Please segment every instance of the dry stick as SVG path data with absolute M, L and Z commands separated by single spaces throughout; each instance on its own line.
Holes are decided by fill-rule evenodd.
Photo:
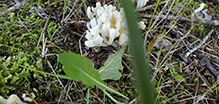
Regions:
M 144 42 L 144 44 L 145 42 L 144 47 L 146 47 L 147 36 L 148 34 L 152 29 L 159 19 L 158 17 L 157 19 L 155 19 L 155 20 L 148 31 L 147 33 L 146 31 Z M 159 15 L 160 17 L 163 12 L 165 8 L 170 0 L 163 2 L 165 3 L 164 7 L 159 14 L 158 16 L 159 18 Z M 163 20 L 162 18 L 161 22 Z M 158 25 L 160 23 L 159 21 Z M 172 4 L 173 4 L 173 3 L 172 2 Z M 159 4 L 158 3 L 158 5 L 159 5 Z M 156 5 L 155 4 L 155 6 L 156 6 Z M 172 8 L 172 5 L 171 6 Z M 168 16 L 168 13 L 167 14 Z M 156 24 L 156 26 L 157 26 L 157 25 Z
M 66 52 L 54 43 L 50 41 L 47 41 L 53 46 L 54 46 L 60 50 L 60 51 L 64 52 Z M 58 39 L 56 42 L 60 42 Z M 49 45 L 48 46 L 49 48 Z M 47 56 L 47 55 L 46 54 L 46 56 Z
M 56 32 L 59 32 L 59 30 L 61 27 L 60 25 L 55 31 L 51 37 L 50 40 L 51 42 L 53 38 L 56 34 L 56 33 L 59 34 Z
M 157 24 L 156 23 L 154 23 L 151 27 L 151 28 L 156 27 L 169 15 L 170 10 L 171 10 L 173 5 L 175 1 L 176 0 L 173 0 L 173 1 L 169 9 L 168 10 L 168 11 L 165 16 L 165 17 L 160 20 Z M 163 8 L 166 8 L 166 7 L 169 2 L 168 0 L 167 2 L 164 6 Z M 162 13 L 163 9 L 162 10 L 159 14 L 159 17 Z M 154 26 L 155 24 L 156 24 L 156 26 Z
M 28 91 L 25 91 L 28 95 L 33 101 L 35 104 L 38 104 L 33 97 Z
M 72 11 L 74 8 L 76 4 L 76 2 L 74 2 L 74 5 L 71 10 L 69 14 L 65 17 L 64 21 L 67 21 L 71 16 L 72 18 L 72 14 L 73 16 L 82 5 L 82 2 L 77 9 L 72 13 Z M 62 22 L 61 21 L 61 23 L 62 23 Z
M 193 100 L 194 103 L 195 101 L 196 96 L 197 97 L 198 90 L 199 86 L 199 80 L 197 80 L 196 90 L 195 93 L 195 98 Z M 197 73 L 199 73 L 196 67 L 195 69 Z
M 39 44 L 42 37 L 43 36 L 47 26 L 51 17 L 52 12 L 50 12 L 49 16 L 46 22 L 42 31 L 39 39 L 36 47 L 38 47 Z
M 205 42 L 210 36 L 213 32 L 215 30 L 213 29 L 204 37 L 203 41 L 202 41 L 195 47 L 191 50 L 185 54 L 185 57 L 187 57 L 192 53 L 202 46 Z
M 183 9 L 188 7 L 189 6 L 185 4 L 187 3 L 184 3 L 177 15 L 179 17 L 183 16 L 182 15 L 186 10 L 186 8 L 183 12 Z M 176 17 L 173 19 L 169 21 L 171 21 L 170 24 L 174 24 L 174 22 L 176 22 L 180 19 Z M 191 2 L 191 1 L 190 0 L 190 2 Z
M 189 33 L 188 31 L 187 34 L 180 38 L 181 41 L 189 35 L 191 31 L 195 26 L 196 25 L 192 26 L 190 30 L 189 29 Z
M 170 53 L 172 53 L 176 51 L 177 50 L 173 50 L 175 51 L 168 53 L 171 54 L 169 58 L 159 67 L 159 69 L 158 68 L 154 74 L 153 79 L 152 77 L 151 81 L 155 79 L 155 77 L 160 68 L 164 66 L 168 59 L 169 60 L 173 54 Z M 186 35 L 180 38 L 178 42 L 175 46 L 179 46 L 178 45 L 184 38 L 188 36 L 191 31 L 194 27 L 194 25 L 187 33 Z M 178 20 L 177 19 L 177 21 L 178 21 Z
M 1 7 L 0 10 L 0 12 L 4 12 L 2 11 L 7 10 L 8 7 L 13 6 L 11 4 L 4 7 Z M 0 4 L 4 4 L 2 3 L 0 2 Z
M 69 86 L 68 84 L 68 88 L 66 92 L 66 97 L 65 97 L 67 100 L 67 96 L 69 98 L 72 103 L 73 101 L 69 95 L 70 94 L 68 94 L 70 90 L 71 90 L 73 85 L 75 82 L 73 80 L 71 84 L 71 81 Z
M 199 49 L 196 51 L 198 51 L 204 54 L 208 55 L 212 57 L 216 57 L 214 58 L 219 59 L 219 57 L 215 55 L 209 53 Z
M 12 12 L 16 10 L 21 8 L 23 6 L 28 2 L 31 0 L 23 0 L 22 2 L 18 2 L 17 0 L 14 1 L 18 4 L 16 4 L 12 7 L 2 12 L 0 12 L 0 16 L 7 14 L 7 13 Z
M 64 85 L 66 86 L 62 86 L 63 88 L 63 90 L 59 93 L 61 93 L 58 101 L 61 101 L 63 99 L 67 99 L 63 97 L 65 97 L 66 89 L 68 87 L 69 81 L 69 79 L 66 84 Z
M 80 54 L 83 56 L 81 45 L 81 42 L 82 36 L 83 38 L 86 32 L 84 32 L 84 34 L 80 37 L 79 42 Z
M 52 70 L 55 75 L 56 73 L 50 62 L 47 60 L 48 65 L 49 65 Z M 60 78 L 56 76 L 57 79 L 62 87 L 64 87 L 64 86 L 60 79 L 58 79 Z M 67 94 L 68 98 L 69 96 L 70 101 L 72 101 L 71 97 Z M 56 53 L 57 59 L 57 63 L 58 61 L 58 55 Z
M 167 5 L 170 0 L 166 1 L 166 3 L 160 12 L 159 11 L 158 17 L 161 16 L 164 11 L 164 9 L 165 9 Z M 158 23 L 156 22 L 160 19 L 158 18 L 155 19 L 155 20 L 148 31 L 152 31 L 151 30 L 154 26 L 154 25 Z M 173 4 L 175 2 L 171 3 Z M 171 7 L 170 8 L 171 10 Z M 168 13 L 167 14 L 168 16 Z M 172 5 L 171 5 L 171 6 L 172 6 Z
M 137 97 L 135 98 L 128 103 L 130 104 L 136 104 L 137 102 Z
M 73 10 L 76 4 L 76 2 L 75 1 L 73 6 L 72 9 L 71 8 L 69 14 L 65 17 L 64 22 L 67 20 L 70 16 L 69 16 L 72 12 L 73 9 Z M 52 41 L 52 39 L 56 32 L 58 31 L 58 29 L 60 29 L 62 26 L 59 26 L 58 29 L 53 34 L 52 37 L 50 38 L 50 41 Z M 58 18 L 57 18 L 58 19 Z M 58 20 L 57 20 L 58 21 Z M 62 22 L 61 23 L 62 23 Z
M 48 50 L 48 48 L 46 48 L 46 44 L 47 38 L 45 40 L 45 34 L 43 32 L 43 41 L 42 48 L 43 46 L 42 50 L 41 57 L 44 58 Z
M 191 20 L 191 19 L 184 17 L 169 16 L 165 18 L 167 19 L 168 20 L 172 20 L 176 18 L 177 20 L 178 18 L 180 22 L 181 21 L 192 22 L 190 21 L 195 22 L 202 21 L 204 23 L 208 24 L 212 26 L 219 26 L 219 21 L 217 20 L 205 20 L 197 19 L 199 20 L 195 19 Z M 153 19 L 157 19 L 155 18 L 161 19 L 166 17 L 164 16 L 166 15 L 157 16 L 156 14 Z M 146 14 L 141 17 L 145 18 L 149 18 L 148 19 L 152 18 L 152 15 L 151 15 Z
M 202 76 L 199 72 L 197 71 L 198 77 L 200 77 L 201 80 L 202 80 L 203 82 L 206 83 L 206 85 L 208 87 L 208 89 L 210 89 L 210 91 L 212 91 L 212 89 L 211 88 L 207 81 L 206 81 L 205 77 Z M 202 95 L 204 98 L 205 94 Z M 197 69 L 196 69 L 197 70 Z M 208 91 L 207 91 L 208 92 Z M 198 99 L 197 100 L 198 100 Z
M 89 91 L 100 101 L 98 102 L 103 104 L 103 102 L 98 96 L 98 95 L 91 90 Z

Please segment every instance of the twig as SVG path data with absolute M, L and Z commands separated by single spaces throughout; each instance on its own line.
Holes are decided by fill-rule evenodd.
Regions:
M 191 19 L 184 17 L 169 16 L 165 17 L 165 15 L 157 16 L 156 14 L 153 19 L 159 18 L 158 19 L 166 18 L 168 20 L 172 20 L 177 19 L 175 20 L 180 19 L 177 21 L 181 21 L 184 22 L 182 21 L 191 22 L 196 22 L 201 21 L 206 24 L 208 24 L 212 26 L 219 26 L 219 21 L 217 20 L 205 20 L 197 19 L 199 20 L 195 19 L 191 20 Z M 152 15 L 151 15 L 146 14 L 141 16 L 144 18 L 148 18 L 148 19 L 152 18 Z
M 33 101 L 35 104 L 38 104 L 33 97 L 32 94 L 31 94 L 27 91 L 25 91 Z
M 162 18 L 158 23 L 153 22 L 155 23 L 150 27 L 153 28 L 151 27 L 156 27 L 168 16 L 171 9 L 175 1 L 176 0 L 173 0 L 173 1 L 169 9 L 168 10 L 168 11 L 165 16 L 166 17 Z M 166 7 L 169 2 L 169 0 L 168 0 L 164 6 L 165 9 Z M 163 9 L 162 9 L 158 16 L 161 16 L 162 12 L 163 14 Z M 153 25 L 157 24 L 156 25 L 156 26 Z
M 52 12 L 50 12 L 49 16 L 46 22 L 42 31 L 39 39 L 36 47 L 38 47 L 39 44 L 42 37 L 45 33 L 44 33 L 46 30 L 46 28 L 48 25 Z
M 12 7 L 2 12 L 0 12 L 0 16 L 4 15 L 8 13 L 16 10 L 21 8 L 23 6 L 28 2 L 31 0 L 24 0 L 21 2 L 20 2 L 17 0 L 14 1 L 18 4 L 16 4 Z
M 52 70 L 55 75 L 56 73 L 50 62 L 47 60 L 48 65 L 49 65 Z M 64 87 L 64 85 L 63 84 L 59 78 L 59 77 L 56 76 L 57 79 L 62 87 Z M 71 101 L 72 101 L 71 97 L 67 94 L 67 95 L 70 100 Z M 58 55 L 57 54 L 54 56 L 57 56 L 57 63 L 58 61 Z
M 203 41 L 202 41 L 195 47 L 191 50 L 185 54 L 185 57 L 187 57 L 192 53 L 202 46 L 205 42 L 210 36 L 213 32 L 215 30 L 213 29 L 204 37 Z
M 51 43 L 52 46 L 53 47 L 54 46 L 60 50 L 60 51 L 64 52 L 66 51 L 62 49 L 54 43 L 50 41 L 48 41 L 50 44 L 46 47 L 49 47 Z M 60 41 L 55 41 L 58 42 Z
M 41 57 L 44 58 L 48 50 L 48 48 L 46 48 L 46 45 L 47 37 L 46 40 L 44 36 L 46 35 L 43 33 L 43 43 L 42 48 L 43 46 L 42 50 Z
M 81 40 L 83 36 L 84 38 L 85 33 L 84 31 L 84 34 L 80 37 L 79 42 L 80 54 L 83 55 L 81 45 Z
M 219 75 L 218 77 L 219 73 L 219 71 L 218 71 L 211 65 L 210 60 L 201 53 L 196 51 L 197 52 L 194 52 L 196 56 L 197 54 L 198 59 L 201 60 L 202 64 L 203 62 L 203 66 L 205 66 L 206 66 L 213 75 L 218 79 L 219 79 Z M 204 65 L 204 64 L 205 64 L 205 65 Z
M 219 59 L 219 57 L 215 55 L 209 53 L 202 50 L 196 50 L 202 53 L 210 56 L 216 58 L 214 59 Z
M 155 19 L 155 20 L 149 29 L 147 33 L 146 31 L 144 42 L 145 43 L 144 46 L 145 48 L 146 46 L 147 37 L 150 31 L 151 31 L 155 24 L 157 24 L 157 25 L 156 26 L 161 23 L 162 20 L 163 22 L 163 19 L 161 20 L 160 21 L 158 24 L 157 23 L 157 21 L 160 19 L 159 18 Z M 159 14 L 158 17 L 163 15 L 160 14 L 163 14 L 165 8 L 170 0 L 167 1 L 163 2 L 164 3 L 165 3 L 164 7 Z M 166 17 L 168 14 L 167 12 Z M 171 9 L 170 7 L 169 11 Z M 172 4 L 173 4 L 173 3 L 172 2 Z M 156 6 L 156 5 L 155 4 L 155 6 Z M 172 5 L 171 6 L 172 8 Z

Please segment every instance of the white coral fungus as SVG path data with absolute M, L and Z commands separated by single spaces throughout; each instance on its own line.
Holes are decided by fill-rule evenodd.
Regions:
M 194 13 L 197 13 L 203 10 L 205 5 L 207 5 L 205 3 L 201 3 L 199 8 L 195 9 L 193 14 L 191 15 L 194 16 Z
M 132 2 L 137 1 L 137 5 L 136 8 L 140 8 L 146 5 L 146 3 L 150 0 L 131 0 L 134 1 Z
M 85 45 L 89 47 L 99 46 L 116 45 L 116 44 L 123 45 L 128 41 L 128 35 L 126 23 L 125 15 L 122 7 L 119 12 L 118 10 L 117 12 L 116 8 L 111 5 L 105 5 L 102 7 L 99 1 L 96 4 L 96 7 L 88 7 L 87 10 L 87 15 L 90 20 L 91 21 L 87 23 L 87 27 L 88 29 L 85 36 L 87 39 L 87 41 L 85 41 Z M 140 21 L 139 26 L 140 28 L 144 29 L 145 27 L 144 23 Z
M 0 97 L 0 104 L 24 104 L 17 95 L 13 94 L 11 95 L 10 96 L 8 99 L 4 99 L 1 95 Z

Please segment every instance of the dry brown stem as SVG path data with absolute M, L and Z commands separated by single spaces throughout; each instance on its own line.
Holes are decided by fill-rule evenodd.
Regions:
M 24 0 L 21 2 L 20 2 L 17 0 L 14 1 L 18 4 L 16 4 L 12 7 L 2 12 L 0 12 L 0 16 L 4 15 L 10 12 L 12 12 L 16 10 L 21 8 L 23 6 L 28 2 L 31 0 Z

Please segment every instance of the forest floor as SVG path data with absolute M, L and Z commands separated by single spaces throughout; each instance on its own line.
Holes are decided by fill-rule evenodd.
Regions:
M 103 80 L 107 85 L 129 98 L 128 100 L 111 92 L 108 92 L 113 98 L 108 97 L 106 93 L 96 86 L 90 89 L 83 82 L 67 79 L 57 76 L 52 76 L 47 74 L 34 71 L 32 70 L 37 70 L 54 74 L 66 75 L 63 69 L 63 65 L 59 62 L 58 55 L 61 53 L 70 52 L 80 54 L 90 60 L 94 65 L 94 69 L 99 69 L 104 66 L 109 56 L 120 50 L 122 46 L 102 46 L 90 47 L 85 46 L 87 25 L 90 20 L 87 16 L 87 8 L 90 6 L 95 7 L 96 2 L 100 1 L 102 5 L 114 5 L 119 11 L 122 6 L 119 0 L 29 0 L 24 0 L 20 2 L 17 0 L 2 0 L 0 3 L 0 80 L 0 96 L 7 98 L 12 94 L 16 94 L 21 100 L 27 103 L 38 103 L 43 104 L 54 103 L 75 104 L 79 103 L 83 104 L 88 101 L 93 104 L 104 103 L 108 104 L 115 103 L 114 98 L 119 102 L 134 104 L 137 100 L 138 96 L 138 91 L 134 82 L 137 80 L 133 74 L 133 64 L 129 44 L 127 44 L 120 63 L 124 68 L 119 70 L 121 77 L 117 80 Z M 146 6 L 136 9 L 138 16 L 138 20 L 143 21 L 146 27 L 142 32 L 142 40 L 144 41 L 150 67 L 151 73 L 151 80 L 154 85 L 155 99 L 156 103 L 175 103 L 179 104 L 194 103 L 202 103 L 217 104 L 219 99 L 218 89 L 219 69 L 219 3 L 215 0 L 210 0 L 206 2 L 198 0 L 183 1 L 175 0 L 163 0 L 159 2 L 154 0 L 147 1 Z M 25 101 L 22 97 L 24 94 L 29 97 L 33 94 L 32 101 Z M 194 15 L 197 9 L 205 2 L 205 7 Z M 89 91 L 89 101 L 87 98 L 87 91 Z M 10 11 L 9 8 L 15 8 Z M 114 74 L 110 72 L 108 75 Z

